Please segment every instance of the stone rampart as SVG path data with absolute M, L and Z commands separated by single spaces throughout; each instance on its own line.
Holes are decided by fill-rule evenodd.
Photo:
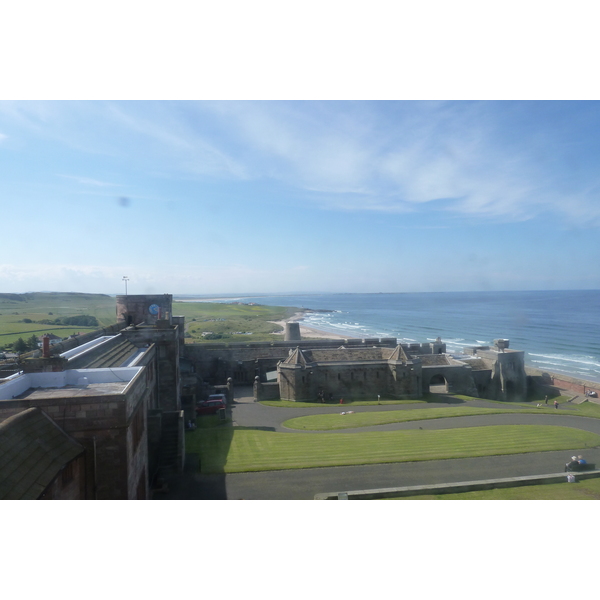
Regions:
M 596 382 L 572 377 L 563 374 L 559 374 L 531 367 L 525 367 L 525 371 L 535 385 L 543 387 L 549 386 L 561 389 L 566 389 L 578 394 L 585 395 L 587 391 L 595 391 L 600 398 L 600 382 Z

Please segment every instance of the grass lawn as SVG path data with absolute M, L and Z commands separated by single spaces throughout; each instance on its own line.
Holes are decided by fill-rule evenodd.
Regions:
M 524 425 L 511 426 L 492 426 L 446 430 L 418 430 L 383 432 L 330 433 L 317 434 L 273 432 L 250 428 L 224 426 L 210 429 L 199 429 L 186 435 L 186 451 L 200 454 L 202 473 L 225 473 L 380 463 L 459 458 L 593 447 L 600 445 L 600 435 L 565 427 Z
M 593 478 L 570 483 L 563 483 L 525 486 L 449 494 L 414 496 L 398 498 L 388 498 L 392 500 L 600 500 L 600 478 Z
M 187 343 L 212 343 L 272 341 L 282 341 L 284 336 L 272 332 L 283 332 L 283 328 L 269 321 L 278 321 L 288 318 L 301 309 L 295 308 L 266 306 L 260 305 L 237 304 L 206 302 L 181 302 L 173 301 L 173 314 L 186 316 L 186 323 Z M 210 331 L 217 339 L 206 339 L 201 333 Z
M 333 414 L 311 415 L 293 418 L 286 421 L 282 424 L 290 429 L 322 431 L 364 427 L 394 423 L 452 417 L 479 415 L 512 413 L 541 415 L 542 410 L 534 407 L 511 409 L 511 405 L 506 403 L 500 403 L 505 408 L 487 408 L 473 407 L 468 405 L 428 408 L 398 411 L 364 412 L 342 415 L 338 413 Z M 545 409 L 546 414 L 563 416 L 567 414 L 571 416 L 580 416 L 600 418 L 600 405 L 585 403 L 581 405 L 574 405 L 572 410 L 568 412 L 554 409 Z
M 340 404 L 335 402 L 328 402 L 324 403 L 316 402 L 296 402 L 284 400 L 264 400 L 259 403 L 270 407 L 293 408 L 313 408 L 325 406 L 339 406 L 341 412 L 346 409 L 343 407 L 354 406 L 371 406 L 378 405 L 377 400 L 368 400 L 344 401 L 344 404 Z M 429 400 L 421 399 L 416 400 L 411 399 L 409 400 L 381 400 L 378 404 L 385 405 L 411 404 L 420 403 L 425 403 Z
M 379 403 L 375 400 L 345 400 L 342 406 L 337 402 L 326 402 L 322 404 L 316 401 L 309 402 L 281 400 L 264 400 L 259 402 L 266 406 L 285 408 L 314 408 L 317 406 L 340 406 L 340 410 L 344 410 L 343 406 L 371 406 L 379 404 L 384 405 L 409 404 L 420 403 L 443 403 L 456 405 L 465 402 L 483 400 L 480 398 L 462 395 L 452 395 L 429 393 L 418 399 L 383 399 Z M 551 399 L 550 404 L 540 409 L 535 408 L 538 401 L 531 401 L 519 403 L 508 402 L 483 399 L 487 402 L 491 402 L 503 407 L 512 406 L 517 407 L 532 408 L 541 411 L 548 411 L 553 408 L 553 403 L 555 399 L 561 404 L 567 402 L 572 396 L 559 396 Z M 600 410 L 597 411 L 592 408 L 584 416 L 596 416 L 600 417 Z M 599 406 L 592 403 L 586 403 L 582 405 L 571 405 L 580 407 L 585 406 Z M 582 411 L 586 412 L 587 408 Z

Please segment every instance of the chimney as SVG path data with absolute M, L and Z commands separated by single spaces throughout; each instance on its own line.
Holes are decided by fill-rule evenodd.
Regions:
M 42 336 L 42 357 L 45 358 L 50 358 L 50 337 L 46 334 Z

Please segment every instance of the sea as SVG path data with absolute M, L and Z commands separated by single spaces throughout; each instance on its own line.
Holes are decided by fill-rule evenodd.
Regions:
M 296 307 L 330 312 L 307 313 L 303 321 L 306 326 L 352 338 L 393 337 L 404 343 L 434 341 L 438 336 L 445 342 L 449 353 L 460 353 L 464 346 L 491 345 L 496 338 L 510 339 L 510 348 L 524 351 L 526 365 L 560 374 L 600 382 L 600 290 L 558 291 L 522 291 L 484 292 L 345 294 L 251 295 L 220 297 L 221 302 L 254 302 L 262 305 Z

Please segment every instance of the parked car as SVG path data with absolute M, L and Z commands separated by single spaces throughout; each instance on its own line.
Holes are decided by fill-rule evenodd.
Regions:
M 224 404 L 227 404 L 227 398 L 225 394 L 214 394 L 208 396 L 208 400 L 222 400 Z
M 209 396 L 207 400 L 199 402 L 196 407 L 196 415 L 206 415 L 215 414 L 221 409 L 226 409 L 226 403 L 220 398 L 213 398 Z

